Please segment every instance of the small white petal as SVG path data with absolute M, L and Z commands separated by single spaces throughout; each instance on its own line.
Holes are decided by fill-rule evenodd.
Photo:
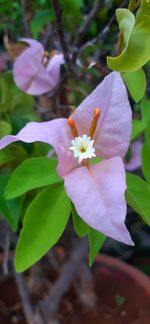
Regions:
M 74 156 L 75 158 L 79 158 L 79 163 L 80 163 L 84 160 L 89 158 L 96 157 L 95 150 L 94 146 L 93 148 L 94 140 L 91 140 L 91 137 L 90 137 L 85 134 L 81 137 L 82 136 L 77 137 L 73 140 L 71 142 L 72 146 L 68 149 L 72 151 L 73 151 Z

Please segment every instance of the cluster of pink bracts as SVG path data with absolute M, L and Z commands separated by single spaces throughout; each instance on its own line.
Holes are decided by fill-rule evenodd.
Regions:
M 37 141 L 48 143 L 53 146 L 58 157 L 58 173 L 64 180 L 64 185 L 67 193 L 81 218 L 93 228 L 117 240 L 130 245 L 134 244 L 124 223 L 126 215 L 126 203 L 124 195 L 126 188 L 126 184 L 124 164 L 122 160 L 128 149 L 131 131 L 132 119 L 131 109 L 128 98 L 125 86 L 119 73 L 114 72 L 109 74 L 85 100 L 80 105 L 71 116 L 69 120 L 62 118 L 46 122 L 30 122 L 15 136 L 12 135 L 6 136 L 0 141 L 0 150 L 9 144 L 20 140 L 27 143 L 31 143 Z M 62 54 L 56 54 L 45 66 L 43 61 L 44 51 L 42 45 L 35 41 L 31 40 L 24 40 L 30 45 L 16 60 L 14 67 L 14 78 L 17 84 L 21 89 L 30 94 L 39 95 L 52 89 L 58 83 L 60 72 L 60 65 L 64 62 Z M 89 158 L 79 163 L 77 156 L 78 152 L 82 154 L 85 153 L 86 149 L 90 149 L 90 145 L 93 145 L 95 156 L 103 158 L 102 162 L 95 164 L 90 163 L 91 159 Z M 95 107 L 100 112 L 96 121 L 94 119 Z M 83 142 L 85 138 L 85 147 L 80 147 L 79 143 Z M 74 142 L 74 152 L 69 149 Z M 90 134 L 92 138 L 92 144 L 89 144 Z
M 63 54 L 59 54 L 55 53 L 50 59 L 49 57 L 49 53 L 44 51 L 42 44 L 35 40 L 31 39 L 23 39 L 21 40 L 29 45 L 16 60 L 14 64 L 13 71 L 14 79 L 19 88 L 20 88 L 25 92 L 31 95 L 40 95 L 53 90 L 58 83 L 60 78 L 60 69 L 62 64 L 64 64 L 64 59 Z

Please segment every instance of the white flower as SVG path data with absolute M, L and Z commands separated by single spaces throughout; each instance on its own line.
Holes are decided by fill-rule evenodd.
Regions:
M 90 139 L 92 138 L 84 134 L 81 138 L 81 136 L 75 137 L 75 139 L 71 141 L 72 146 L 68 149 L 72 151 L 73 151 L 74 155 L 75 158 L 79 158 L 79 163 L 80 163 L 84 160 L 88 158 L 90 159 L 91 158 L 96 157 L 95 150 L 95 148 L 93 146 L 94 142 L 95 141 Z

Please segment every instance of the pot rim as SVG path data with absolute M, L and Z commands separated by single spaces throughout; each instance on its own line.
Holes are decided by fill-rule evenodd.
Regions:
M 150 279 L 147 275 L 143 273 L 139 270 L 135 268 L 131 265 L 126 263 L 121 260 L 114 258 L 114 257 L 103 254 L 98 254 L 96 258 L 96 263 L 100 265 L 101 264 L 103 264 L 108 267 L 114 269 L 112 270 L 116 269 L 120 270 L 120 271 L 134 280 L 138 285 L 142 287 L 149 297 L 150 297 Z

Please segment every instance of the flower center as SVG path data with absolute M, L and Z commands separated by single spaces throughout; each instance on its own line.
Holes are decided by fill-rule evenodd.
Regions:
M 80 153 L 85 153 L 86 152 L 86 148 L 85 147 L 81 147 L 80 151 L 82 152 Z
M 95 141 L 90 139 L 92 138 L 84 134 L 82 137 L 78 136 L 79 137 L 75 137 L 75 139 L 71 141 L 72 146 L 68 149 L 72 151 L 73 151 L 74 157 L 79 159 L 79 163 L 80 163 L 84 160 L 92 158 L 96 156 L 95 152 L 95 148 L 93 146 L 94 142 Z
M 87 162 L 82 160 L 84 160 L 96 157 L 95 150 L 94 146 L 93 148 L 94 140 L 92 140 L 92 139 L 95 133 L 100 115 L 100 110 L 99 108 L 95 108 L 94 111 L 94 115 L 90 125 L 89 132 L 89 136 L 85 134 L 82 137 L 78 135 L 78 131 L 76 127 L 74 119 L 71 117 L 68 118 L 68 124 L 70 127 L 74 140 L 71 141 L 72 146 L 68 149 L 72 151 L 73 151 L 74 155 L 75 158 L 79 158 L 79 163 L 83 162 L 83 164 Z

